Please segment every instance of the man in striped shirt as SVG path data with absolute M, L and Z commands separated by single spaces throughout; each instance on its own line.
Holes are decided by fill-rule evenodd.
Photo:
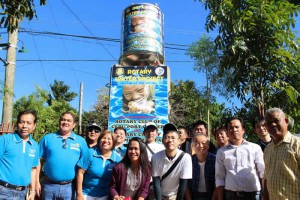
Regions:
M 271 108 L 265 112 L 266 127 L 272 138 L 272 142 L 266 147 L 264 157 L 265 162 L 264 185 L 264 200 L 283 200 L 287 199 L 292 200 L 300 199 L 300 140 L 298 137 L 294 136 L 288 131 L 288 127 L 289 121 L 285 114 L 281 109 L 277 108 Z

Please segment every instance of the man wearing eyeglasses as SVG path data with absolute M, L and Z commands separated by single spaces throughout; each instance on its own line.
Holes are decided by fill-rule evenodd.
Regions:
M 164 126 L 163 131 L 163 143 L 166 149 L 157 153 L 152 156 L 152 169 L 153 183 L 155 194 L 155 200 L 182 200 L 184 196 L 188 181 L 188 180 L 192 178 L 192 163 L 191 156 L 178 148 L 179 144 L 179 134 L 176 128 L 173 124 L 169 123 Z M 171 172 L 170 168 L 173 168 Z M 174 169 L 172 166 L 175 165 Z M 177 165 L 173 164 L 177 163 Z
M 26 110 L 18 114 L 17 121 L 17 132 L 0 136 L 0 167 L 1 171 L 0 176 L 0 199 L 10 200 L 15 199 L 25 199 L 28 190 L 28 186 L 30 183 L 29 190 L 30 194 L 28 198 L 29 199 L 33 200 L 35 195 L 36 169 L 37 165 L 39 164 L 38 159 L 38 146 L 37 142 L 33 140 L 31 135 L 35 128 L 37 119 L 36 112 L 33 110 Z
M 41 161 L 45 161 L 44 168 L 44 176 L 42 184 L 42 191 L 40 196 L 42 200 L 62 199 L 67 200 L 75 199 L 75 187 L 74 183 L 75 175 L 75 171 L 76 165 L 80 158 L 84 156 L 88 155 L 88 147 L 86 142 L 84 138 L 74 133 L 73 130 L 76 124 L 75 121 L 75 115 L 71 112 L 64 112 L 61 116 L 59 122 L 59 131 L 55 133 L 50 133 L 44 136 L 41 140 L 39 144 L 40 155 Z M 38 181 L 37 188 L 39 194 L 40 191 L 40 185 Z
M 114 134 L 116 143 L 115 146 L 113 150 L 115 152 L 122 157 L 124 157 L 125 154 L 127 149 L 127 144 L 125 144 L 126 136 L 126 129 L 122 127 L 116 127 L 114 130 Z

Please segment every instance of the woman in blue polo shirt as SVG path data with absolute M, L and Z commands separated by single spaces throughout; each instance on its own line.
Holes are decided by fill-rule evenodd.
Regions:
M 101 134 L 99 138 L 99 142 L 97 146 L 89 149 L 90 151 L 89 156 L 84 157 L 80 159 L 77 165 L 78 166 L 77 177 L 77 181 L 76 200 L 82 200 L 90 199 L 97 200 L 95 199 L 107 200 L 109 192 L 109 183 L 112 170 L 115 164 L 121 160 L 120 156 L 112 150 L 115 143 L 113 137 L 113 132 L 106 130 Z

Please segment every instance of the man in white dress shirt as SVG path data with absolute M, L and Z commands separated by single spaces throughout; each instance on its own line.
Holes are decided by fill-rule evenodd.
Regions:
M 243 120 L 240 118 L 234 117 L 228 120 L 227 125 L 229 141 L 228 145 L 223 147 L 218 150 L 216 158 L 216 165 L 215 169 L 216 175 L 216 188 L 218 200 L 259 200 L 260 196 L 261 186 L 261 180 L 260 180 L 263 176 L 265 165 L 264 167 L 263 153 L 259 145 L 247 141 L 243 138 L 245 131 Z

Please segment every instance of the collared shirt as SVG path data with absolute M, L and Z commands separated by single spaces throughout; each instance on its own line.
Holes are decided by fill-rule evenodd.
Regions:
M 38 166 L 39 162 L 38 161 L 38 146 L 37 142 L 33 140 L 31 135 L 29 136 L 29 140 L 25 141 L 16 133 L 13 133 L 0 136 L 0 180 L 15 185 L 22 186 L 26 186 L 30 184 L 31 176 L 31 172 L 32 168 Z
M 210 153 L 208 153 L 205 164 L 204 168 L 205 180 L 206 189 L 210 197 L 212 197 L 213 192 L 215 188 L 215 170 L 216 156 Z M 193 171 L 193 178 L 189 181 L 189 185 L 191 189 L 191 193 L 197 193 L 200 181 L 200 166 L 196 155 L 195 153 L 192 157 Z
M 238 146 L 233 145 L 229 143 L 228 145 L 221 148 L 217 152 L 215 172 L 216 172 L 216 187 L 225 186 L 225 189 L 233 191 L 242 191 L 249 192 L 260 191 L 261 187 L 259 178 L 262 178 L 263 176 L 265 165 L 264 167 L 263 153 L 259 145 L 244 140 L 242 144 Z
M 162 194 L 164 196 L 170 196 L 178 193 L 177 192 L 179 187 L 179 183 L 180 179 L 191 179 L 192 177 L 192 165 L 191 156 L 188 154 L 186 152 L 178 164 L 170 174 L 161 182 Z M 166 155 L 166 151 L 164 150 L 157 153 L 152 156 L 152 176 L 155 177 L 159 177 L 161 178 L 168 170 L 178 158 L 182 151 L 178 149 L 175 158 L 171 160 L 170 161 Z
M 98 147 L 90 148 L 89 151 L 89 155 L 87 156 L 82 157 L 79 161 L 77 165 L 86 171 L 84 174 L 83 184 L 82 188 L 83 194 L 90 196 L 97 197 L 109 196 L 109 185 L 112 169 L 115 165 L 117 163 L 121 160 L 121 157 L 116 153 L 112 151 L 110 158 L 106 159 L 102 157 L 101 151 L 99 147 L 97 146 Z
M 151 161 L 152 155 L 160 151 L 164 150 L 165 148 L 163 144 L 160 144 L 156 142 L 152 142 L 154 143 L 146 143 L 147 152 L 149 161 Z M 151 153 L 149 149 L 149 147 L 152 151 Z M 153 154 L 152 153 L 153 151 Z
M 55 133 L 50 133 L 45 135 L 41 140 L 39 144 L 40 154 L 40 158 L 45 159 L 44 171 L 46 176 L 50 179 L 57 182 L 74 180 L 75 176 L 75 169 L 76 165 L 79 160 L 84 154 L 88 154 L 88 147 L 86 141 L 80 136 L 72 132 L 70 136 L 64 142 L 61 135 L 57 132 Z
M 127 145 L 124 144 L 120 146 L 113 149 L 113 151 L 117 153 L 118 154 L 123 158 L 125 154 L 127 149 Z
M 269 195 L 269 199 L 274 200 L 283 200 L 287 199 L 292 200 L 300 199 L 300 138 L 293 136 L 289 131 L 282 141 L 275 145 L 273 142 L 266 147 L 264 157 L 266 166 L 265 171 L 265 178 L 267 181 L 267 186 Z

